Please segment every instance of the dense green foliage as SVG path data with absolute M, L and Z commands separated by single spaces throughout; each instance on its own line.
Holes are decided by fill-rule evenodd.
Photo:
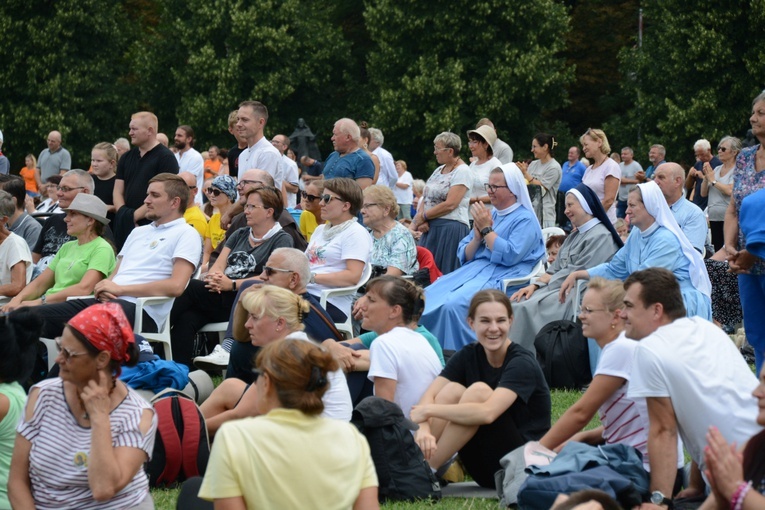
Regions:
M 416 176 L 423 177 L 433 169 L 431 139 L 440 131 L 450 129 L 462 135 L 485 115 L 494 121 L 501 137 L 514 147 L 517 159 L 529 157 L 527 148 L 535 131 L 550 131 L 559 137 L 563 151 L 588 127 L 605 126 L 614 147 L 636 145 L 639 160 L 652 142 L 665 144 L 672 159 L 689 160 L 691 143 L 702 135 L 714 141 L 728 133 L 744 135 L 751 97 L 764 83 L 763 44 L 757 36 L 765 21 L 765 0 L 751 0 L 721 4 L 705 0 L 646 2 L 635 0 L 448 0 L 435 4 L 410 0 L 338 1 L 327 4 L 297 0 L 79 0 L 7 0 L 0 5 L 0 81 L 3 85 L 0 122 L 13 171 L 20 169 L 26 152 L 40 153 L 49 130 L 60 129 L 75 166 L 87 167 L 93 144 L 126 135 L 130 113 L 144 109 L 157 113 L 161 130 L 171 135 L 181 122 L 194 126 L 200 150 L 213 143 L 225 147 L 234 143 L 225 126 L 228 113 L 243 99 L 259 99 L 268 105 L 271 115 L 266 134 L 291 133 L 300 116 L 311 126 L 325 155 L 332 149 L 329 140 L 333 121 L 345 115 L 381 128 L 395 157 L 407 159 Z M 637 16 L 642 5 L 646 21 L 642 49 L 637 49 Z

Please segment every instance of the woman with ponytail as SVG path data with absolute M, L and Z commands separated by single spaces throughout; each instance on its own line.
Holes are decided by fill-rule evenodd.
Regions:
M 536 159 L 529 164 L 518 162 L 517 164 L 527 182 L 542 187 L 542 228 L 554 227 L 556 222 L 556 211 L 557 193 L 562 177 L 562 170 L 560 165 L 553 157 L 554 148 L 558 145 L 553 135 L 539 133 L 532 140 L 531 151 Z
M 262 347 L 283 339 L 301 340 L 313 344 L 304 331 L 303 318 L 310 310 L 310 304 L 299 295 L 275 285 L 262 285 L 244 294 L 241 300 L 241 304 L 248 314 L 245 326 L 249 333 L 251 343 L 255 346 Z M 205 417 L 209 433 L 212 437 L 225 422 L 236 419 L 251 417 L 263 414 L 258 405 L 259 384 L 248 384 L 238 378 L 226 378 L 200 407 Z M 330 383 L 329 387 L 323 391 L 323 406 L 316 414 L 320 414 L 324 417 L 347 421 L 351 419 L 352 405 L 345 375 L 338 369 L 333 369 L 328 375 Z
M 501 291 L 492 289 L 478 292 L 471 301 L 466 320 L 475 333 L 478 341 L 464 347 L 452 356 L 441 373 L 425 392 L 419 402 L 411 411 L 411 420 L 420 425 L 415 437 L 433 471 L 444 472 L 457 453 L 469 474 L 482 487 L 495 488 L 494 473 L 500 469 L 499 460 L 509 452 L 529 441 L 540 439 L 550 427 L 551 403 L 549 389 L 539 365 L 530 351 L 512 342 L 508 336 L 513 318 L 513 312 L 509 298 Z
M 244 509 L 277 508 L 377 509 L 377 478 L 367 442 L 352 424 L 319 417 L 324 408 L 323 396 L 331 386 L 330 375 L 339 367 L 331 354 L 312 343 L 297 339 L 284 339 L 271 342 L 262 349 L 257 358 L 256 406 L 259 416 L 226 423 L 217 434 L 199 494 L 200 498 L 214 501 L 216 508 Z M 245 307 L 253 309 L 253 299 L 259 299 L 251 293 L 245 297 Z M 250 310 L 251 318 L 258 312 Z
M 409 326 L 418 320 L 424 309 L 424 296 L 421 289 L 409 281 L 397 276 L 386 275 L 369 281 L 360 308 L 363 318 L 362 327 L 379 335 L 370 346 L 370 366 L 367 377 L 374 383 L 374 395 L 397 403 L 408 418 L 412 406 L 419 400 L 423 393 L 441 371 L 441 364 L 437 355 L 422 335 L 412 330 Z

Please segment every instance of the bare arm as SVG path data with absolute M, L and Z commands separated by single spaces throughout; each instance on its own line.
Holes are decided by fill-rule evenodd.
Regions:
M 377 510 L 380 508 L 378 498 L 378 486 L 362 488 L 353 506 L 353 510 Z
M 322 285 L 334 287 L 352 286 L 358 284 L 363 272 L 365 262 L 358 260 L 350 259 L 346 261 L 346 269 L 338 272 L 323 274 L 315 274 L 315 282 Z
M 485 425 L 493 423 L 499 416 L 510 408 L 517 398 L 517 394 L 510 389 L 497 387 L 485 402 L 470 402 L 444 405 L 439 404 L 418 405 L 412 408 L 413 421 L 419 421 L 423 419 L 438 418 L 462 425 Z
M 31 482 L 29 474 L 31 442 L 17 433 L 12 455 L 11 465 L 8 482 L 8 493 L 9 499 L 13 508 L 19 510 L 35 510 L 35 503 L 31 491 Z M 25 421 L 31 420 L 36 403 L 39 396 L 39 389 L 35 389 L 31 390 L 25 407 Z
M 734 199 L 732 196 L 725 213 L 724 226 L 724 239 L 725 249 L 728 255 L 731 256 L 738 252 L 738 236 L 739 230 L 738 217 Z
M 124 180 L 120 179 L 116 179 L 114 184 L 113 193 L 113 200 L 115 211 L 119 211 L 119 209 L 125 205 L 124 194 Z
M 31 282 L 8 303 L 2 310 L 8 312 L 21 306 L 23 302 L 27 302 L 26 305 L 35 305 L 31 302 L 41 296 L 54 285 L 55 279 L 55 275 L 51 268 L 46 268 L 36 279 Z
M 374 377 L 374 395 L 392 402 L 394 401 L 395 393 L 397 384 L 396 380 L 386 378 L 378 377 Z
M 371 185 L 375 182 L 372 178 L 361 177 L 356 179 L 357 184 L 361 187 L 362 190 L 365 189 Z
M 172 297 L 177 297 L 181 295 L 185 289 L 194 271 L 195 267 L 192 263 L 184 259 L 178 258 L 174 261 L 172 273 L 170 277 L 162 280 L 141 284 L 127 285 L 121 286 L 116 284 L 110 279 L 103 280 L 96 284 L 94 291 L 96 299 L 102 300 L 109 300 L 120 296 L 143 297 L 161 296 Z
M 595 414 L 600 406 L 624 384 L 625 380 L 618 377 L 603 375 L 597 375 L 580 399 L 563 414 L 546 434 L 540 440 L 540 444 L 550 449 L 555 449 L 585 427 Z
M 224 498 L 214 499 L 214 510 L 247 510 L 247 508 L 243 497 L 239 496 L 239 497 Z
M 422 213 L 418 212 L 418 217 L 422 217 L 423 213 L 427 218 L 425 221 L 434 219 L 445 215 L 456 209 L 459 205 L 468 189 L 465 185 L 455 185 L 450 188 L 445 201 L 434 206 L 427 210 L 424 210 L 424 203 L 422 209 Z
M 15 264 L 11 267 L 11 282 L 4 285 L 0 285 L 0 295 L 9 297 L 13 297 L 19 294 L 26 285 L 26 262 L 22 261 Z
M 602 204 L 605 211 L 608 211 L 613 204 L 615 200 L 618 191 L 620 180 L 617 178 L 610 175 L 606 177 L 604 185 L 604 197 L 602 201 Z
M 667 397 L 650 397 L 646 399 L 650 423 L 648 441 L 648 449 L 651 471 L 650 475 L 651 481 L 650 487 L 651 491 L 659 491 L 669 497 L 672 493 L 677 470 L 677 424 L 671 399 Z

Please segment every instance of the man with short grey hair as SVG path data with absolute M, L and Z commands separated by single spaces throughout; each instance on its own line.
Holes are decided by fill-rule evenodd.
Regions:
M 492 146 L 494 156 L 504 164 L 511 163 L 513 160 L 513 151 L 509 145 L 498 137 Z M 488 126 L 495 130 L 496 134 L 496 129 L 492 121 L 487 118 L 481 118 L 476 125 L 476 129 L 484 125 Z
M 693 146 L 696 162 L 691 170 L 689 170 L 685 183 L 685 187 L 688 191 L 693 193 L 692 202 L 696 205 L 703 211 L 707 207 L 708 197 L 701 196 L 701 188 L 704 178 L 703 167 L 705 163 L 709 163 L 713 169 L 723 164 L 717 157 L 712 154 L 711 145 L 709 141 L 705 139 L 698 139 Z
M 621 148 L 621 157 L 622 161 L 619 165 L 621 170 L 621 180 L 617 200 L 617 218 L 623 218 L 626 216 L 627 202 L 629 191 L 632 187 L 640 182 L 636 177 L 637 173 L 643 171 L 642 166 L 638 162 L 634 160 L 634 153 L 632 148 L 628 147 Z
M 41 152 L 38 158 L 37 167 L 40 171 L 41 177 L 41 181 L 44 182 L 50 177 L 54 175 L 60 175 L 71 169 L 71 155 L 62 145 L 62 136 L 60 132 L 54 130 L 49 133 L 47 140 L 48 147 Z
M 117 152 L 120 157 L 126 153 L 131 149 L 129 141 L 126 138 L 122 137 L 117 139 L 114 143 L 115 148 Z
M 362 189 L 366 188 L 373 183 L 375 169 L 372 160 L 359 146 L 360 130 L 356 122 L 348 118 L 342 118 L 335 123 L 331 140 L 335 149 L 326 160 L 323 167 L 323 174 L 325 179 L 340 177 L 355 179 Z
M 380 174 L 377 183 L 393 189 L 398 179 L 398 174 L 395 167 L 394 159 L 389 151 L 383 148 L 384 138 L 382 131 L 376 128 L 369 128 L 370 137 L 369 150 L 379 158 L 380 162 Z
M 684 170 L 676 163 L 668 162 L 659 166 L 654 173 L 654 181 L 660 188 L 679 226 L 690 242 L 693 247 L 703 255 L 705 250 L 708 227 L 706 218 L 702 210 L 695 206 L 685 198 L 683 191 Z
M 653 180 L 656 168 L 665 162 L 666 149 L 663 145 L 655 144 L 650 147 L 648 158 L 651 165 L 643 172 L 638 172 L 635 177 L 641 182 L 646 182 L 649 180 Z

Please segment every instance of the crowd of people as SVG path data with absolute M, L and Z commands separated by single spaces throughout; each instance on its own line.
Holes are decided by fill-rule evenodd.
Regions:
M 207 475 L 197 482 L 199 497 L 226 508 L 297 507 L 377 508 L 377 482 L 368 442 L 348 423 L 354 406 L 371 394 L 394 403 L 418 427 L 413 438 L 437 478 L 458 461 L 478 485 L 493 488 L 502 457 L 532 440 L 556 452 L 569 442 L 625 444 L 641 453 L 651 484 L 645 508 L 671 507 L 673 498 L 708 497 L 703 508 L 764 508 L 765 361 L 763 212 L 765 177 L 765 95 L 753 100 L 750 126 L 760 145 L 745 147 L 732 135 L 720 139 L 717 160 L 707 139 L 693 145 L 697 164 L 689 170 L 667 160 L 663 145 L 652 145 L 646 171 L 626 146 L 613 159 L 606 132 L 588 128 L 562 164 L 555 160 L 556 136 L 542 132 L 533 137 L 530 160 L 517 159 L 487 118 L 466 133 L 469 159 L 459 134 L 445 130 L 433 139 L 437 167 L 424 183 L 385 148 L 382 130 L 343 117 L 332 126 L 333 151 L 323 161 L 283 134 L 265 138 L 269 110 L 259 101 L 244 101 L 227 117 L 235 147 L 197 152 L 193 127 L 178 125 L 170 146 L 152 112 L 138 112 L 129 119 L 129 139 L 94 144 L 88 171 L 74 168 L 59 131 L 52 131 L 40 156 L 28 155 L 18 176 L 0 173 L 0 290 L 4 342 L 0 347 L 0 508 L 109 508 L 153 508 L 143 464 L 152 453 L 158 419 L 150 404 L 119 379 L 121 368 L 139 361 L 134 332 L 138 298 L 151 297 L 140 318 L 144 332 L 171 328 L 166 359 L 228 376 L 201 408 L 214 441 Z M 579 319 L 594 360 L 592 382 L 577 402 L 552 424 L 550 388 L 535 356 L 535 337 L 551 321 Z M 39 338 L 57 339 L 57 377 L 30 380 Z M 741 319 L 755 362 L 754 374 L 724 330 L 738 327 Z M 222 343 L 199 334 L 211 322 L 227 325 Z M 582 431 L 597 412 L 601 428 Z M 693 462 L 684 473 L 684 450 Z M 734 448 L 752 438 L 740 456 Z

